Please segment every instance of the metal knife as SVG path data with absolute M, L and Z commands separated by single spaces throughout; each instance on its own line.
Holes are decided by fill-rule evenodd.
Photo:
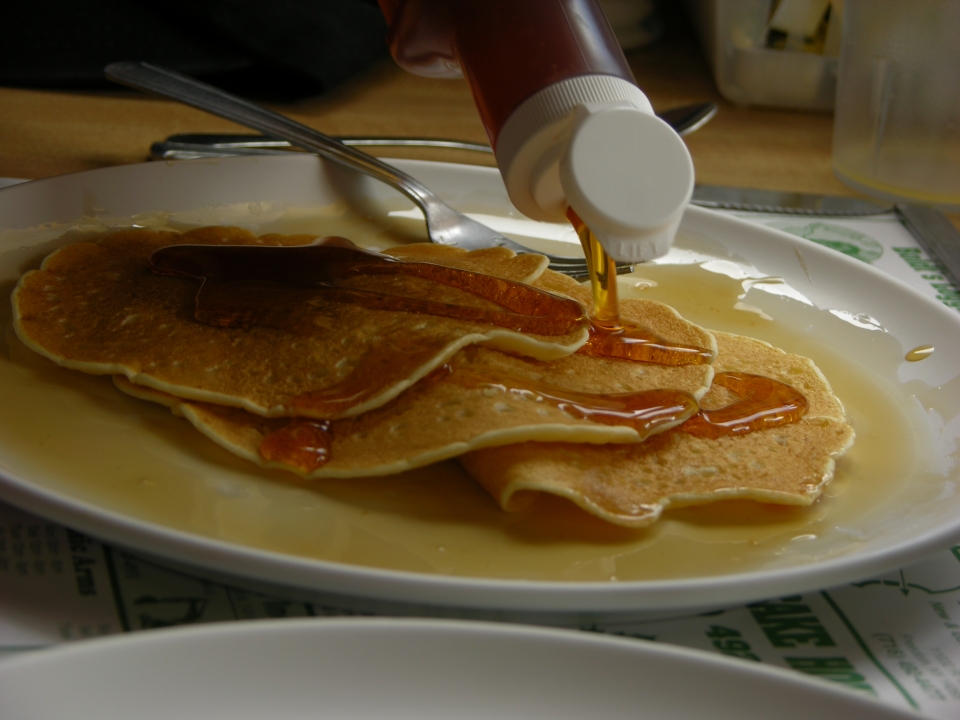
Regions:
M 894 204 L 883 204 L 853 197 L 821 195 L 794 192 L 697 184 L 691 202 L 699 206 L 719 209 L 804 215 L 852 217 L 895 212 Z
M 156 159 L 193 159 L 197 157 L 207 157 L 211 154 L 259 154 L 295 150 L 288 142 L 261 135 L 241 134 L 179 134 L 168 137 L 165 141 L 151 145 L 151 158 Z M 337 137 L 344 145 L 364 147 L 381 146 L 434 147 L 467 150 L 493 154 L 492 148 L 487 144 L 448 139 L 409 137 Z M 717 113 L 717 105 L 711 101 L 674 107 L 656 114 L 681 135 L 694 132 L 712 119 Z

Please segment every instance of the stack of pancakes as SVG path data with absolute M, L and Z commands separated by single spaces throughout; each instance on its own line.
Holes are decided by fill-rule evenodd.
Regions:
M 589 337 L 587 321 L 554 335 L 530 333 L 473 320 L 364 306 L 315 293 L 273 303 L 269 313 L 279 321 L 220 327 L 197 320 L 197 279 L 156 273 L 149 263 L 155 251 L 173 245 L 303 246 L 315 242 L 315 236 L 256 235 L 236 228 L 203 228 L 182 234 L 137 229 L 118 232 L 96 243 L 78 243 L 61 248 L 21 279 L 13 297 L 16 331 L 30 348 L 63 366 L 89 373 L 113 375 L 117 387 L 134 397 L 165 404 L 221 446 L 262 466 L 283 468 L 311 478 L 383 476 L 455 457 L 506 511 L 521 507 L 542 492 L 554 493 L 615 524 L 638 527 L 653 523 L 665 508 L 739 497 L 798 506 L 813 503 L 832 476 L 835 459 L 851 445 L 853 433 L 829 384 L 811 361 L 746 337 L 707 331 L 682 319 L 671 307 L 653 301 L 629 299 L 621 304 L 621 316 L 669 344 L 708 350 L 712 364 L 661 365 L 576 353 Z M 711 383 L 716 372 L 742 372 L 768 377 L 796 388 L 807 400 L 807 411 L 800 420 L 765 429 L 711 438 L 684 432 L 681 425 L 701 407 L 709 411 L 737 400 L 731 390 Z M 590 292 L 569 278 L 546 269 L 546 258 L 496 248 L 471 252 L 426 243 L 388 250 L 389 255 L 406 262 L 425 262 L 525 284 L 587 306 Z M 603 421 L 553 397 L 595 398 L 600 405 L 630 394 L 664 390 L 678 391 L 692 401 L 663 420 L 646 424 Z M 449 306 L 496 310 L 497 303 L 460 289 L 411 276 L 351 279 L 351 289 L 440 302 Z M 337 403 L 316 401 L 334 395 Z M 344 386 L 357 392 L 336 394 Z

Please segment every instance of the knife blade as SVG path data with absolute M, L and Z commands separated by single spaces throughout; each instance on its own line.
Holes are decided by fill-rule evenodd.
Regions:
M 277 150 L 296 150 L 287 142 L 262 135 L 240 134 L 178 134 L 168 137 L 165 141 L 151 145 L 151 158 L 156 159 L 195 159 L 200 152 L 209 155 L 211 151 L 233 151 L 229 154 L 260 154 Z M 493 154 L 492 148 L 486 144 L 452 139 L 407 137 L 337 137 L 345 145 L 366 147 L 379 146 L 397 146 L 430 147 L 467 150 Z M 657 116 L 669 124 L 680 136 L 692 133 L 710 121 L 717 113 L 717 105 L 711 101 L 680 106 L 658 112 Z
M 253 134 L 179 134 L 168 137 L 165 141 L 152 144 L 150 150 L 152 160 L 190 159 L 220 155 L 274 154 L 303 151 L 293 147 L 286 141 Z M 364 147 L 431 147 L 468 150 L 490 154 L 494 151 L 486 144 L 452 139 L 409 137 L 353 137 L 337 136 L 336 139 L 346 145 Z
M 854 197 L 822 195 L 794 192 L 697 184 L 691 202 L 699 206 L 720 209 L 786 214 L 851 217 L 886 213 L 895 211 L 893 204 L 882 204 Z

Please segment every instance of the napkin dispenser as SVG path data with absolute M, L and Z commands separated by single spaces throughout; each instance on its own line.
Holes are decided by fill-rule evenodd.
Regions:
M 684 5 L 711 67 L 717 87 L 725 98 L 737 105 L 760 105 L 832 112 L 834 105 L 841 31 L 842 3 L 836 0 L 685 0 Z

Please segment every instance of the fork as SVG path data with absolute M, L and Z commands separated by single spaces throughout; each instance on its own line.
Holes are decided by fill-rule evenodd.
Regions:
M 284 116 L 179 73 L 143 62 L 123 61 L 108 65 L 104 72 L 108 79 L 127 86 L 156 93 L 223 117 L 310 151 L 332 161 L 363 172 L 397 189 L 413 201 L 424 214 L 428 236 L 431 242 L 473 250 L 498 246 L 508 248 L 519 254 L 536 252 L 503 236 L 492 229 L 453 209 L 428 188 L 413 177 L 371 156 Z M 587 261 L 581 258 L 539 253 L 546 256 L 552 269 L 577 278 L 588 277 Z M 618 266 L 618 272 L 631 272 L 632 266 Z

